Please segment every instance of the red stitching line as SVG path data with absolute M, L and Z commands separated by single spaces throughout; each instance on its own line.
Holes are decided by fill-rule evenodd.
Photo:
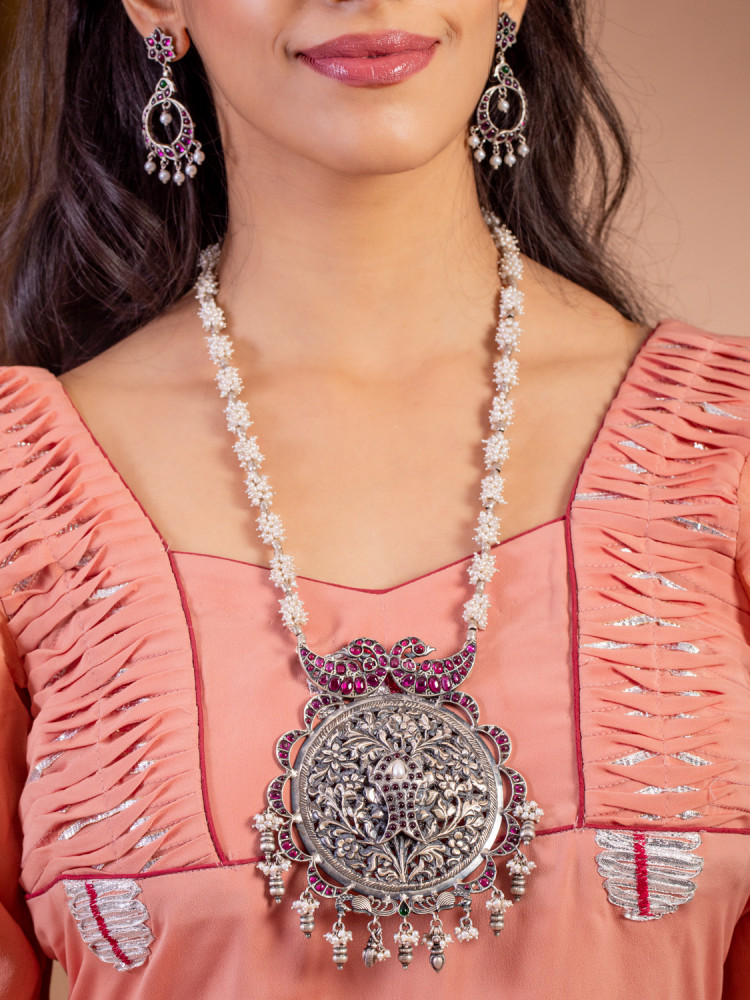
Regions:
M 639 832 L 633 834 L 634 853 L 636 873 L 636 884 L 639 907 L 639 915 L 643 917 L 653 916 L 650 906 L 646 845 L 646 834 Z
M 115 938 L 111 935 L 99 908 L 95 889 L 91 883 L 87 882 L 85 886 L 89 900 L 92 914 L 102 935 L 111 947 L 115 956 L 124 964 L 128 966 L 132 966 L 132 960 L 123 952 Z

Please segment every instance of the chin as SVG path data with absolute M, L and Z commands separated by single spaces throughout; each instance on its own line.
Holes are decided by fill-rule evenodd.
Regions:
M 398 174 L 418 170 L 438 160 L 454 155 L 458 147 L 465 152 L 465 141 L 462 131 L 459 136 L 452 134 L 441 136 L 434 131 L 428 134 L 422 127 L 406 132 L 400 129 L 397 135 L 385 129 L 373 128 L 359 134 L 341 130 L 314 143 L 305 144 L 307 148 L 299 151 L 307 158 L 337 173 L 353 177 L 357 176 Z
M 363 150 L 347 150 L 337 157 L 326 156 L 325 166 L 342 175 L 354 177 L 394 175 L 419 170 L 440 156 L 440 151 L 427 151 L 423 149 L 397 147 L 392 149 L 382 143 L 374 148 Z

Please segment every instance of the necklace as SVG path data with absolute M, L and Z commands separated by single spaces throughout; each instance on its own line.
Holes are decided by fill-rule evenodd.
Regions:
M 268 809 L 254 818 L 264 859 L 258 866 L 268 879 L 270 895 L 279 903 L 284 893 L 283 876 L 295 862 L 307 866 L 307 885 L 292 907 L 299 915 L 301 930 L 310 938 L 321 900 L 334 904 L 337 918 L 326 938 L 333 946 L 333 961 L 342 969 L 352 937 L 343 920 L 350 911 L 368 919 L 369 938 L 362 956 L 367 967 L 391 957 L 383 938 L 382 918 L 397 914 L 402 919 L 394 936 L 400 963 L 407 968 L 421 939 L 428 946 L 430 963 L 437 972 L 443 967 L 449 937 L 439 915 L 446 910 L 464 911 L 454 931 L 459 942 L 479 937 L 471 916 L 472 897 L 486 892 L 491 930 L 498 936 L 512 901 L 505 897 L 499 882 L 498 859 L 507 858 L 511 896 L 517 901 L 524 895 L 526 878 L 535 866 L 521 850 L 532 841 L 542 810 L 527 797 L 526 781 L 507 764 L 512 746 L 506 733 L 497 725 L 480 725 L 478 704 L 460 689 L 475 663 L 478 631 L 486 629 L 489 606 L 488 586 L 497 568 L 491 549 L 501 537 L 497 507 L 504 502 L 502 470 L 508 455 L 507 429 L 513 420 L 512 388 L 517 384 L 522 263 L 514 237 L 493 214 L 485 218 L 497 249 L 501 286 L 490 437 L 485 443 L 485 470 L 475 540 L 478 547 L 468 571 L 474 592 L 463 609 L 468 634 L 461 650 L 447 657 L 431 658 L 436 650 L 416 636 L 403 638 L 389 650 L 373 638 L 360 637 L 326 656 L 310 650 L 303 629 L 308 617 L 298 591 L 294 560 L 283 551 L 284 529 L 279 515 L 272 510 L 272 492 L 256 437 L 248 435 L 252 422 L 242 398 L 243 382 L 232 362 L 234 350 L 222 308 L 217 304 L 219 245 L 202 252 L 196 292 L 209 350 L 249 500 L 256 509 L 260 539 L 272 549 L 271 580 L 284 593 L 279 603 L 282 621 L 295 637 L 298 658 L 312 694 L 304 710 L 304 728 L 287 731 L 277 741 L 276 758 L 283 772 L 268 785 Z M 429 928 L 422 936 L 409 920 L 412 915 L 429 917 Z

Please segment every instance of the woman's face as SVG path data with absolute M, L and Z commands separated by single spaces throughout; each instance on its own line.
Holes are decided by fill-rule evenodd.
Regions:
M 348 175 L 401 172 L 419 167 L 453 144 L 463 142 L 466 127 L 492 66 L 499 0 L 178 0 L 184 24 L 206 67 L 219 111 L 228 163 L 263 152 L 272 159 L 293 156 Z M 502 6 L 517 18 L 519 4 Z

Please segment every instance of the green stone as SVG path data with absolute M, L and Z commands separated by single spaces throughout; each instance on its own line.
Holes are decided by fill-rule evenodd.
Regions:
M 402 901 L 398 909 L 400 916 L 404 918 L 408 917 L 410 912 L 410 906 L 406 901 Z

